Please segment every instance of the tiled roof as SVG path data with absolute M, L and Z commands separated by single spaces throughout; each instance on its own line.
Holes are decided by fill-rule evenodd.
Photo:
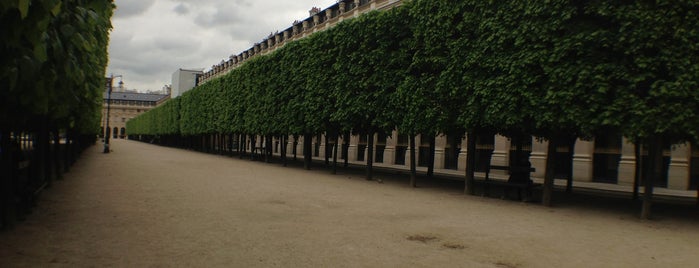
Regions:
M 139 101 L 148 101 L 157 102 L 169 96 L 168 95 L 156 94 L 141 93 L 127 92 L 112 92 L 111 97 L 112 100 L 116 100 Z M 103 98 L 106 99 L 108 98 L 108 92 L 103 92 Z

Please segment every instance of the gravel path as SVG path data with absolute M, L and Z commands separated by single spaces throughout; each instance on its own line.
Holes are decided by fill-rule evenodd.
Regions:
M 564 205 L 548 208 L 535 204 L 463 195 L 461 189 L 428 183 L 417 189 L 408 188 L 407 178 L 386 177 L 383 184 L 365 180 L 356 172 L 342 172 L 331 176 L 327 170 L 307 170 L 163 147 L 123 140 L 112 140 L 112 154 L 102 154 L 100 145 L 90 148 L 64 178 L 42 194 L 38 208 L 13 230 L 0 233 L 0 267 L 89 266 L 138 267 L 511 267 L 695 267 L 699 261 L 699 225 L 695 217 L 666 217 L 651 221 L 640 221 L 632 214 L 602 206 Z

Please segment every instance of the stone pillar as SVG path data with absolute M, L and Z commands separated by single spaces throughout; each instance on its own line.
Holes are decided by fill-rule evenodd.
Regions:
M 270 39 L 267 39 L 267 47 L 270 48 L 274 46 L 274 40 L 272 38 L 268 38 Z
M 281 43 L 281 36 L 278 34 L 276 34 L 274 38 L 275 39 L 274 43 L 275 41 L 275 45 L 277 45 Z
M 633 185 L 635 174 L 636 163 L 635 150 L 635 145 L 629 141 L 626 137 L 623 137 L 621 152 L 621 158 L 619 163 L 618 176 L 618 185 Z
M 340 2 L 339 5 L 339 13 L 341 14 L 345 12 L 346 10 L 346 3 L 344 2 Z
M 463 136 L 460 146 L 460 152 L 458 157 L 457 170 L 464 171 L 465 171 L 467 163 L 467 149 L 468 145 L 467 140 L 468 142 L 466 135 Z
M 395 156 L 396 152 L 395 148 L 397 141 L 397 131 L 393 130 L 391 134 L 386 140 L 386 145 L 384 151 L 384 159 L 383 163 L 390 164 L 394 164 L 395 162 Z
M 350 141 L 348 151 L 348 157 L 349 161 L 357 161 L 358 157 L 357 153 L 358 155 L 357 145 L 359 141 L 359 136 L 355 135 L 353 135 L 350 137 Z
M 533 168 L 535 168 L 535 172 L 531 176 L 538 178 L 544 178 L 546 170 L 547 152 L 549 141 L 540 141 L 534 140 L 532 143 L 532 151 L 529 160 Z
M 684 144 L 675 145 L 671 152 L 671 157 L 668 174 L 668 189 L 687 190 L 689 189 L 690 181 L 690 167 L 689 162 L 691 158 L 691 154 L 690 145 L 687 143 L 682 143 Z
M 288 31 L 284 31 L 283 34 L 284 39 L 285 41 L 289 39 L 291 35 L 292 34 Z M 295 32 L 295 26 L 292 26 L 292 32 Z
M 593 175 L 593 165 L 592 160 L 594 152 L 594 143 L 590 141 L 585 141 L 578 139 L 576 143 L 575 150 L 573 157 L 573 177 L 575 181 L 579 181 L 588 182 L 592 181 Z
M 326 20 L 328 20 L 332 19 L 332 10 L 329 8 L 325 10 Z
M 303 29 L 302 27 L 302 31 L 305 31 L 309 29 L 310 28 L 309 23 L 309 22 L 304 20 L 302 23 Z
M 315 141 L 319 143 L 320 143 L 320 148 L 318 153 L 318 157 L 325 159 L 325 148 L 329 145 L 325 144 L 325 135 L 328 133 L 320 135 L 320 140 Z M 315 146 L 314 144 L 313 150 L 315 150 Z M 330 156 L 332 157 L 332 153 Z
M 491 165 L 495 165 L 508 166 L 508 157 L 510 145 L 510 142 L 508 138 L 500 135 L 496 135 L 495 138 L 494 150 L 491 159 Z
M 313 15 L 313 26 L 316 26 L 320 24 L 320 19 L 319 15 L 315 14 L 317 15 Z
M 447 136 L 445 135 L 438 135 L 435 139 L 435 155 L 433 161 L 434 159 L 434 169 L 444 169 L 445 155 L 445 151 L 447 140 Z

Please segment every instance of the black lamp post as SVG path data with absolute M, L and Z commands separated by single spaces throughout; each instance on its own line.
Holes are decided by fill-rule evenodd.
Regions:
M 103 153 L 109 153 L 110 151 L 109 145 L 110 135 L 110 129 L 109 122 L 110 112 L 111 96 L 113 83 L 114 75 L 109 75 L 111 76 L 107 78 L 108 80 L 108 88 L 107 109 L 107 113 L 106 118 L 105 129 L 104 148 Z M 121 75 L 117 75 L 116 77 L 122 77 Z

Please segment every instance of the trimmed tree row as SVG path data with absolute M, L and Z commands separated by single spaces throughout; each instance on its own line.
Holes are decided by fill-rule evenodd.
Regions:
M 0 228 L 10 227 L 27 212 L 36 196 L 43 188 L 51 185 L 52 180 L 60 177 L 75 160 L 79 152 L 94 142 L 99 131 L 103 92 L 105 87 L 105 69 L 108 61 L 107 52 L 112 13 L 114 8 L 112 1 L 59 0 L 36 0 L 32 1 L 3 1 L 0 5 L 0 41 L 0 130 Z
M 159 107 L 127 123 L 129 135 L 172 136 L 176 139 L 205 135 L 304 136 L 306 163 L 310 164 L 311 138 L 321 133 L 332 138 L 342 135 L 388 133 L 394 129 L 409 136 L 409 145 L 414 148 L 415 136 L 433 137 L 439 134 L 468 137 L 466 192 L 473 190 L 475 143 L 477 135 L 499 134 L 510 137 L 515 145 L 531 135 L 549 141 L 549 156 L 560 145 L 572 145 L 576 138 L 588 139 L 600 134 L 624 135 L 649 151 L 651 162 L 640 172 L 647 181 L 659 175 L 663 145 L 697 140 L 699 101 L 699 45 L 699 4 L 694 1 L 675 1 L 666 3 L 603 1 L 570 1 L 520 2 L 413 0 L 391 10 L 369 13 L 285 46 L 267 55 L 259 56 L 222 77 L 197 87 L 171 102 L 176 104 Z M 556 158 L 548 157 L 543 202 L 549 205 Z M 371 177 L 371 157 L 367 162 L 367 179 Z M 373 139 L 369 138 L 367 148 L 372 156 Z M 646 190 L 649 205 L 652 188 Z

